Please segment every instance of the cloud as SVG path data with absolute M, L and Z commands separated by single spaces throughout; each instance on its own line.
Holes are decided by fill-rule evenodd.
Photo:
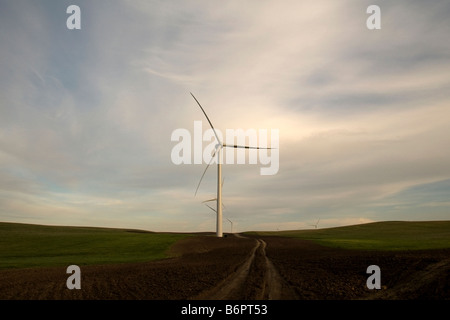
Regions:
M 226 215 L 243 228 L 303 227 L 320 215 L 329 226 L 347 221 L 376 221 L 388 217 L 440 218 L 448 204 L 430 190 L 437 184 L 445 195 L 449 191 L 438 182 L 450 179 L 448 109 L 450 78 L 447 71 L 450 62 L 447 17 L 450 9 L 446 0 L 427 3 L 421 1 L 379 2 L 382 12 L 382 30 L 370 31 L 365 26 L 369 1 L 358 1 L 301 3 L 294 1 L 273 2 L 269 1 L 216 3 L 151 1 L 95 2 L 81 1 L 82 30 L 70 32 L 65 26 L 67 2 L 40 1 L 32 4 L 14 3 L 3 4 L 0 13 L 0 39 L 5 45 L 0 50 L 0 209 L 0 219 L 55 223 L 108 225 L 178 231 L 203 230 L 215 227 L 210 210 L 200 202 L 215 193 L 215 166 L 211 167 L 203 182 L 198 197 L 192 195 L 205 166 L 195 165 L 176 166 L 171 161 L 171 133 L 178 128 L 193 130 L 194 120 L 206 121 L 188 92 L 193 92 L 205 108 L 217 129 L 280 129 L 280 170 L 276 176 L 259 176 L 260 165 L 224 165 Z M 417 202 L 410 195 L 418 195 L 416 187 L 425 194 Z

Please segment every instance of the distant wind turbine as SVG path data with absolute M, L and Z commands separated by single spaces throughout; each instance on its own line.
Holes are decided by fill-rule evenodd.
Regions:
M 231 225 L 231 232 L 229 233 L 233 233 L 233 223 L 230 219 L 226 218 L 230 223 Z
M 320 218 L 319 218 L 316 224 L 310 225 L 313 226 L 315 227 L 316 230 L 320 220 Z
M 215 129 L 205 111 L 199 102 L 194 95 L 190 93 L 202 111 L 214 133 L 217 143 L 213 154 L 210 161 L 206 167 L 201 177 L 196 190 L 194 195 L 196 195 L 202 180 L 213 159 L 217 154 L 217 163 L 218 167 L 217 174 L 217 195 L 216 199 L 217 203 L 216 208 L 217 217 L 216 226 L 216 237 L 223 237 L 222 224 L 223 217 L 222 216 L 222 170 L 221 155 L 223 147 L 233 148 L 256 149 L 273 149 L 271 148 L 265 148 L 246 146 L 224 144 L 219 138 Z M 208 205 L 211 209 L 215 210 L 214 209 Z

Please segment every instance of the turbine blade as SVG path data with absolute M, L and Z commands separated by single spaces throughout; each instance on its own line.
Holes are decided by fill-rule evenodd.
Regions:
M 247 146 L 233 145 L 223 144 L 223 147 L 239 148 L 250 149 L 274 149 L 276 148 L 266 147 L 257 147 Z
M 197 193 L 203 178 L 206 172 L 210 165 L 210 162 L 206 167 L 200 179 L 195 192 L 194 196 L 196 196 Z
M 205 205 L 213 211 L 217 213 L 217 211 L 213 208 L 210 206 L 206 204 Z
M 203 178 L 206 172 L 215 156 L 217 152 L 217 148 L 214 152 L 214 153 L 211 158 L 211 159 L 205 169 L 201 177 L 196 189 L 194 197 L 197 193 Z
M 215 201 L 217 201 L 217 198 L 212 198 L 214 199 L 211 199 L 203 201 L 201 202 L 203 203 Z M 225 210 L 226 207 L 222 201 L 222 206 Z
M 199 102 L 194 95 L 190 92 L 191 95 L 197 103 L 198 104 L 210 125 L 212 129 L 219 144 L 222 145 L 222 143 L 219 138 L 214 127 L 213 126 L 210 120 L 205 111 Z

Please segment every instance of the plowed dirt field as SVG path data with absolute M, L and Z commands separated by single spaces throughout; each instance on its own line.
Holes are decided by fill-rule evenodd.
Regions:
M 347 300 L 360 299 L 430 299 L 435 300 L 450 299 L 450 249 L 440 250 L 390 252 L 347 250 L 324 247 L 306 240 L 277 237 L 259 237 L 255 238 L 231 236 L 222 239 L 204 235 L 188 238 L 177 243 L 171 250 L 172 258 L 151 262 L 127 264 L 81 266 L 81 290 L 69 290 L 66 286 L 66 280 L 70 275 L 66 273 L 66 267 L 0 270 L 0 299 L 12 299 L 27 300 L 32 299 L 61 300 L 83 299 L 94 300 L 124 299 L 175 300 L 185 299 L 244 300 L 274 299 L 278 300 L 301 299 L 310 300 L 343 299 Z M 382 290 L 369 290 L 365 284 L 369 276 L 366 272 L 368 265 L 380 266 Z

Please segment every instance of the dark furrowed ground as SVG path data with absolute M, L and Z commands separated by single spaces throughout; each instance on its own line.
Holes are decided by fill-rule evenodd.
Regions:
M 164 300 L 177 299 L 188 299 L 215 285 L 224 277 L 234 272 L 237 267 L 245 260 L 253 246 L 253 240 L 249 239 L 229 238 L 217 238 L 209 236 L 202 236 L 186 239 L 181 241 L 172 248 L 172 254 L 178 257 L 145 263 L 81 266 L 81 290 L 69 290 L 66 286 L 66 280 L 70 275 L 66 273 L 66 267 L 50 268 L 15 269 L 0 270 L 0 299 L 88 299 L 92 300 L 101 299 L 160 299 Z
M 166 300 L 219 298 L 227 299 L 308 299 L 450 299 L 450 250 L 440 250 L 389 252 L 346 250 L 323 247 L 305 240 L 276 237 L 243 238 L 239 237 L 216 238 L 211 236 L 197 236 L 180 241 L 172 249 L 173 258 L 144 263 L 86 266 L 81 266 L 81 290 L 69 290 L 66 286 L 66 267 L 0 270 L 0 299 L 151 299 Z M 382 290 L 369 290 L 365 283 L 369 276 L 366 272 L 368 265 L 378 265 L 381 270 Z M 235 288 L 229 288 L 229 283 L 236 283 Z
M 313 299 L 410 299 L 450 299 L 450 249 L 414 251 L 366 251 L 329 248 L 318 245 L 306 240 L 275 237 L 265 237 L 264 239 L 267 243 L 267 254 L 279 271 L 281 275 L 295 290 L 299 298 L 308 300 Z M 371 274 L 365 273 L 369 265 L 377 265 L 381 270 L 381 290 L 368 290 L 366 283 L 367 279 Z

